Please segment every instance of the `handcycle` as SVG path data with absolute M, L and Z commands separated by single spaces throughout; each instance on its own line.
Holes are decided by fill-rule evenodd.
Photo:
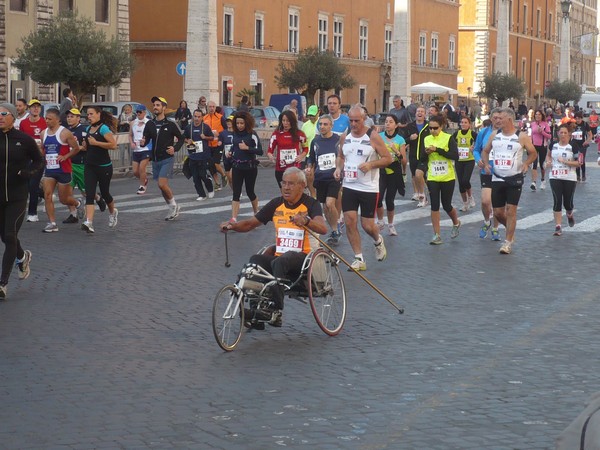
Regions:
M 218 344 L 224 351 L 232 351 L 240 341 L 245 329 L 264 329 L 266 323 L 271 320 L 274 305 L 271 296 L 271 288 L 278 284 L 283 287 L 286 295 L 303 303 L 309 303 L 313 315 L 320 329 L 329 336 L 340 334 L 346 318 L 346 290 L 339 265 L 341 260 L 330 251 L 318 247 L 307 254 L 299 274 L 293 274 L 289 279 L 276 277 L 258 265 L 250 263 L 244 265 L 235 283 L 226 285 L 218 292 L 213 305 L 212 319 L 213 333 Z M 276 246 L 270 245 L 262 248 L 258 254 L 273 254 Z

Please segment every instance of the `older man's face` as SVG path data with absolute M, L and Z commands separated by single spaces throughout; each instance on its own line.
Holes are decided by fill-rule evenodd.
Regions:
M 0 130 L 4 131 L 8 131 L 9 130 L 13 127 L 15 119 L 11 112 L 7 109 L 2 107 L 0 107 Z
M 400 99 L 393 99 L 393 104 L 395 108 L 399 108 L 400 106 Z
M 210 114 L 214 114 L 216 110 L 216 106 L 217 106 L 215 102 L 214 101 L 210 101 L 208 104 L 208 110 Z

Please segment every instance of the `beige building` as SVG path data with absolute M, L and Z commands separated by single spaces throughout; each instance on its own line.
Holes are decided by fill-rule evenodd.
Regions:
M 18 50 L 22 44 L 22 40 L 34 30 L 44 25 L 52 17 L 64 11 L 77 11 L 80 16 L 92 18 L 98 28 L 105 31 L 108 36 L 115 36 L 118 32 L 124 39 L 128 39 L 129 17 L 129 0 L 0 0 L 0 101 L 14 101 L 21 97 L 29 99 L 35 96 L 41 100 L 52 101 L 59 101 L 61 97 L 60 93 L 62 89 L 60 84 L 45 86 L 39 85 L 31 80 L 13 65 Z M 128 99 L 130 95 L 129 88 L 129 79 L 124 79 L 119 88 L 108 88 L 98 89 L 96 100 L 111 100 Z

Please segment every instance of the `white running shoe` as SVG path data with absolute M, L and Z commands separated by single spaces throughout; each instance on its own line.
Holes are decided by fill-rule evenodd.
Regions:
M 59 229 L 56 223 L 48 223 L 46 227 L 43 230 L 43 232 L 50 233 L 59 231 Z
M 544 180 L 542 180 L 540 185 L 540 189 L 543 190 L 545 190 L 546 186 L 546 181 Z
M 363 260 L 356 258 L 355 259 L 348 270 L 348 271 L 352 271 L 352 269 L 356 270 L 357 271 L 365 271 L 367 268 L 366 264 Z
M 380 234 L 380 242 L 374 244 L 375 248 L 376 259 L 379 261 L 382 261 L 386 259 L 387 255 L 386 247 L 385 246 L 383 237 Z
M 377 223 L 379 230 L 379 231 L 383 231 L 385 227 L 385 223 L 382 221 L 378 221 Z
M 467 212 L 468 210 L 468 202 L 463 202 L 463 204 L 460 209 L 461 212 Z
M 415 193 L 414 193 L 411 199 L 413 201 L 418 201 L 416 202 L 420 201 L 420 199 L 419 194 Z
M 208 192 L 208 198 L 211 199 L 213 198 L 215 194 L 214 195 L 214 191 L 210 191 L 212 192 Z
M 206 200 L 206 197 L 200 196 L 196 198 L 196 201 L 202 201 Z
M 398 235 L 396 230 L 393 224 L 389 224 L 388 227 L 388 231 L 390 236 L 396 236 Z
M 175 218 L 179 216 L 180 208 L 180 206 L 176 204 L 177 205 L 170 205 L 169 208 L 169 213 L 165 218 L 166 221 L 170 221 L 175 219 Z
M 505 240 L 505 241 L 499 250 L 499 253 L 504 254 L 510 254 L 512 251 L 512 242 Z
M 473 196 L 471 196 L 470 198 L 469 196 L 468 203 L 469 201 L 469 206 L 470 208 L 474 208 L 476 205 L 476 203 Z
M 19 280 L 23 280 L 29 277 L 30 273 L 30 268 L 29 266 L 32 258 L 32 254 L 30 250 L 24 250 L 24 256 L 22 262 L 16 262 L 17 272 L 18 270 L 18 276 Z
M 419 203 L 418 202 L 417 207 L 425 207 L 429 205 L 429 202 L 424 196 Z
M 38 215 L 28 215 L 27 218 L 27 222 L 38 222 L 39 220 L 39 219 Z
M 116 226 L 118 222 L 118 209 L 116 208 L 114 208 L 114 212 L 113 214 L 109 214 L 109 219 L 108 226 L 111 228 L 117 227 Z

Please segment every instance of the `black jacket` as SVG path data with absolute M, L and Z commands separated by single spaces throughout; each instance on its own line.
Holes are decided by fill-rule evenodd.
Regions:
M 44 166 L 44 161 L 41 153 L 36 143 L 32 137 L 12 127 L 7 133 L 0 131 L 0 202 L 17 201 L 26 200 L 28 196 L 28 180 L 31 176 L 40 172 Z
M 152 161 L 162 161 L 173 156 L 166 153 L 166 151 L 169 146 L 173 146 L 176 152 L 179 151 L 184 143 L 183 135 L 176 123 L 166 119 L 159 121 L 153 119 L 146 123 L 143 134 L 147 146 L 150 141 L 152 141 L 151 157 Z M 175 144 L 175 137 L 177 141 Z

